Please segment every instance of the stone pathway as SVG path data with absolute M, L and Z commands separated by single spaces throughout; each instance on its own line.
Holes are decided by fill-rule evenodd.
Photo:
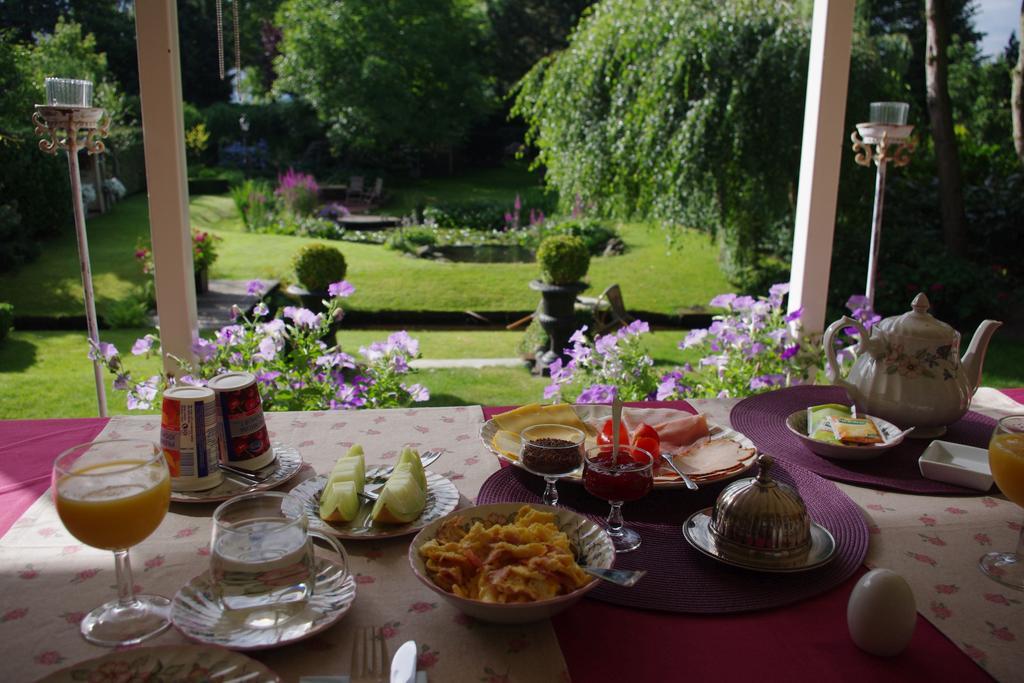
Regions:
M 197 314 L 200 331 L 217 330 L 232 323 L 231 316 L 232 305 L 237 305 L 244 311 L 249 311 L 258 302 L 258 298 L 247 294 L 248 280 L 209 280 L 208 292 L 197 296 Z M 279 287 L 279 280 L 261 280 L 267 293 Z M 154 315 L 154 326 L 159 324 L 158 317 Z

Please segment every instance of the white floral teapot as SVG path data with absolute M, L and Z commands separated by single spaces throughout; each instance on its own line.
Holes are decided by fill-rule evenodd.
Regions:
M 915 427 L 912 437 L 932 438 L 945 432 L 946 427 L 964 415 L 980 382 L 984 358 L 991 336 L 1003 323 L 987 319 L 978 327 L 962 360 L 959 356 L 960 334 L 948 324 L 937 320 L 927 312 L 930 304 L 925 294 L 921 293 L 913 299 L 911 312 L 881 320 L 869 333 L 859 321 L 846 316 L 830 325 L 823 336 L 828 360 L 827 375 L 832 383 L 843 388 L 859 411 L 890 421 L 903 428 Z M 855 349 L 857 357 L 846 379 L 839 377 L 834 341 L 837 333 L 845 327 L 855 327 L 861 338 Z

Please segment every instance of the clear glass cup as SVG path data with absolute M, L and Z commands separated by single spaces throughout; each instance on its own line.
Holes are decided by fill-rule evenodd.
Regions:
M 289 512 L 282 508 L 287 495 L 279 492 L 258 492 L 237 497 L 223 503 L 214 511 L 211 548 L 210 573 L 215 596 L 226 610 L 247 610 L 284 607 L 296 603 L 303 603 L 313 594 L 317 572 L 312 535 L 321 538 L 341 556 L 345 577 L 348 571 L 347 555 L 338 541 L 332 537 L 308 529 L 306 516 L 301 511 Z
M 869 122 L 894 125 L 902 125 L 906 124 L 909 111 L 909 104 L 904 102 L 871 102 L 869 108 Z
M 583 451 L 586 435 L 582 430 L 565 425 L 555 424 L 540 424 L 528 427 L 520 433 L 520 462 L 524 468 L 532 473 L 543 477 L 546 483 L 542 501 L 547 505 L 558 506 L 557 480 L 578 470 L 583 460 Z
M 1018 505 L 1024 507 L 1024 415 L 1010 415 L 999 420 L 989 444 L 989 461 L 994 481 L 1005 496 Z M 983 555 L 978 562 L 982 572 L 994 580 L 1006 586 L 1024 591 L 1024 527 L 1022 527 L 1015 552 L 993 552 Z
M 46 104 L 52 106 L 69 106 L 92 107 L 93 83 L 87 80 L 49 77 L 45 79 L 44 83 L 46 98 Z
M 624 525 L 621 509 L 624 502 L 640 499 L 653 489 L 653 455 L 647 451 L 636 447 L 620 445 L 616 456 L 611 445 L 598 445 L 587 449 L 584 459 L 583 484 L 588 492 L 609 502 L 611 507 L 606 522 L 607 529 L 617 553 L 630 552 L 640 547 L 642 539 L 639 533 Z
M 80 625 L 81 635 L 94 644 L 111 647 L 135 644 L 160 633 L 169 626 L 169 599 L 158 595 L 135 595 L 128 548 L 143 541 L 159 526 L 169 507 L 171 487 L 167 464 L 162 451 L 156 443 L 135 439 L 110 439 L 77 445 L 60 454 L 53 465 L 51 490 L 59 517 L 69 532 L 85 545 L 114 551 L 118 592 L 118 599 L 105 603 L 85 616 Z

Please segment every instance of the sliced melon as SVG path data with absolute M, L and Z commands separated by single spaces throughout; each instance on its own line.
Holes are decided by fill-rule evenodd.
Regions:
M 412 473 L 417 480 L 424 491 L 427 489 L 427 483 L 425 473 L 420 456 L 417 450 L 405 446 L 397 463 L 399 465 L 406 463 L 410 465 Z
M 426 491 L 420 484 L 409 463 L 401 463 L 395 467 L 394 471 L 379 493 L 379 497 L 371 512 L 372 519 L 376 522 L 395 524 L 410 523 L 421 515 L 426 504 Z
M 333 483 L 328 483 L 321 494 L 319 511 L 321 519 L 330 522 L 350 522 L 357 516 L 360 506 L 358 494 L 361 489 L 357 489 L 355 483 L 351 481 L 344 481 Z

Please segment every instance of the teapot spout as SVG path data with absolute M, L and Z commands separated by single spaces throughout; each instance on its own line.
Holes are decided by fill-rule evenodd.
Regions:
M 972 395 L 980 385 L 984 360 L 989 343 L 993 333 L 1004 323 L 994 320 L 984 320 L 973 335 L 971 342 L 961 361 L 969 386 Z

